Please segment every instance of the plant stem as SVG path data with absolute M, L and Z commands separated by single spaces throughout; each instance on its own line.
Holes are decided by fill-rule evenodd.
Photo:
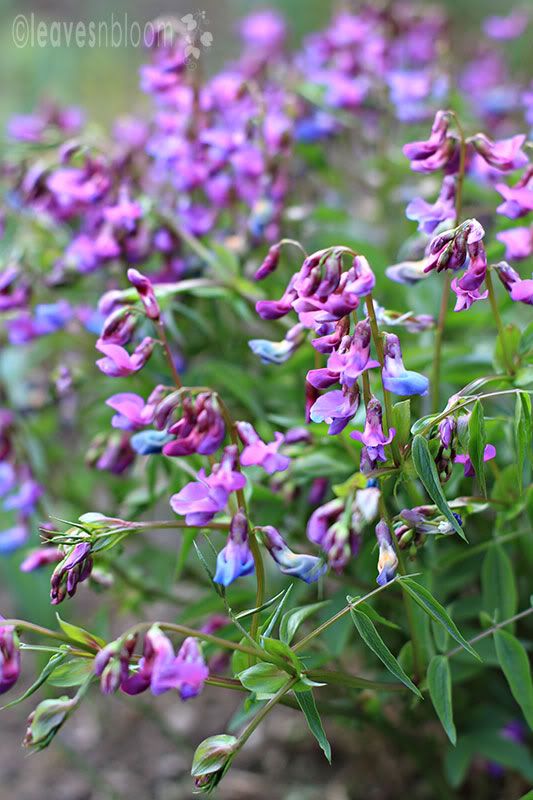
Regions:
M 45 637 L 57 640 L 69 644 L 75 641 L 63 633 L 54 631 L 39 625 L 18 619 L 5 619 L 1 621 L 1 627 L 12 626 L 18 629 L 26 630 L 32 633 L 35 633 Z M 97 650 L 96 646 L 92 649 L 90 645 L 86 645 L 88 649 Z M 79 642 L 75 642 L 77 647 L 84 646 Z
M 365 299 L 368 314 L 373 338 L 381 368 L 380 372 L 385 409 L 385 434 L 387 434 L 392 426 L 393 418 L 392 400 L 390 394 L 384 385 L 382 372 L 384 365 L 384 351 L 373 302 L 372 294 L 370 292 Z M 395 436 L 391 443 L 391 448 L 394 462 L 397 467 L 401 462 L 401 457 Z
M 163 630 L 174 632 L 186 637 L 193 637 L 225 649 L 234 650 L 242 652 L 254 656 L 263 655 L 261 650 L 252 648 L 205 632 L 195 630 L 183 625 L 174 623 L 156 621 L 154 622 L 145 622 L 134 625 L 123 634 L 122 638 L 133 635 L 156 625 Z
M 504 363 L 505 363 L 508 374 L 512 376 L 515 370 L 514 369 L 511 357 L 508 348 L 508 344 L 505 329 L 499 311 L 491 275 L 489 270 L 487 270 L 485 278 L 485 283 L 487 287 L 489 295 L 489 299 L 497 329 L 498 329 L 501 345 Z
M 524 610 L 501 622 L 496 624 L 469 640 L 469 644 L 473 644 L 491 635 L 495 631 L 528 616 L 533 612 L 533 607 Z M 450 658 L 462 651 L 464 649 L 460 646 L 453 649 L 446 654 L 446 658 Z
M 183 388 L 181 380 L 176 368 L 166 332 L 163 322 L 159 319 L 155 324 L 164 349 L 165 353 L 172 375 L 175 384 L 178 389 Z
M 295 644 L 292 648 L 293 652 L 299 650 L 346 615 L 354 608 L 394 584 L 397 580 L 396 579 L 386 584 L 375 589 L 363 597 L 359 598 L 346 606 L 329 619 L 320 625 Z
M 437 411 L 439 406 L 441 355 L 442 345 L 451 286 L 451 276 L 446 274 L 442 292 L 440 309 L 435 337 L 431 391 L 431 405 L 433 413 Z M 456 185 L 454 228 L 459 225 L 462 212 L 462 193 L 465 173 L 466 155 L 466 143 L 463 129 L 455 112 L 451 112 L 460 136 L 460 153 L 459 166 Z
M 263 706 L 255 717 L 251 721 L 241 734 L 235 747 L 235 754 L 239 751 L 251 735 L 263 720 L 278 703 L 283 697 L 299 680 L 298 675 L 288 680 L 268 702 Z

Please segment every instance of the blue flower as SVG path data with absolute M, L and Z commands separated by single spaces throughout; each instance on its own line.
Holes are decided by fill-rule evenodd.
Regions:
M 232 519 L 227 544 L 219 553 L 217 559 L 217 568 L 213 580 L 225 586 L 229 585 L 238 577 L 250 574 L 254 569 L 254 560 L 248 542 L 248 524 L 245 514 L 239 510 Z
M 428 393 L 429 383 L 428 379 L 419 373 L 405 369 L 403 362 L 401 348 L 398 337 L 394 334 L 385 333 L 384 361 L 384 365 L 382 373 L 384 388 L 393 393 L 402 396 L 420 395 L 424 396 Z
M 263 534 L 263 541 L 273 559 L 283 574 L 299 578 L 307 583 L 315 582 L 327 571 L 327 565 L 321 558 L 305 554 L 298 554 L 291 551 L 278 531 L 272 526 L 265 526 L 257 529 Z
M 154 429 L 148 429 L 134 434 L 131 438 L 130 442 L 131 446 L 136 453 L 140 455 L 148 455 L 161 453 L 163 446 L 168 442 L 172 441 L 173 437 L 167 434 L 166 431 L 158 431 Z

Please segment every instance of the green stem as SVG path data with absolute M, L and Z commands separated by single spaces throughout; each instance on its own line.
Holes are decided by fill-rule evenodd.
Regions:
M 387 434 L 392 426 L 393 418 L 393 413 L 391 395 L 385 387 L 382 373 L 384 365 L 384 352 L 383 345 L 378 325 L 373 302 L 372 293 L 367 295 L 365 300 L 371 328 L 372 335 L 381 367 L 380 373 L 385 409 L 385 434 Z M 394 462 L 397 467 L 401 462 L 401 456 L 395 436 L 391 443 L 391 448 Z
M 485 283 L 487 287 L 489 295 L 489 299 L 491 306 L 494 318 L 499 334 L 504 362 L 506 366 L 507 371 L 510 376 L 514 375 L 515 370 L 514 369 L 511 356 L 508 349 L 508 344 L 504 325 L 499 312 L 497 301 L 490 271 L 487 270 L 485 278 Z
M 437 412 L 439 405 L 441 360 L 441 355 L 445 324 L 451 288 L 451 276 L 447 273 L 444 283 L 438 320 L 435 337 L 431 392 L 431 405 L 433 413 Z M 462 199 L 466 160 L 466 142 L 463 129 L 455 112 L 449 112 L 454 118 L 460 138 L 460 158 L 456 186 L 454 228 L 459 225 L 462 212 Z
M 181 380 L 176 368 L 174 360 L 168 339 L 163 322 L 159 319 L 155 323 L 159 336 L 161 340 L 173 379 L 176 386 L 179 390 L 183 388 Z
M 63 633 L 51 630 L 42 626 L 19 619 L 3 619 L 1 622 L 2 627 L 10 626 L 33 633 L 65 643 L 71 644 L 74 640 Z M 87 645 L 87 649 L 94 651 L 98 648 Z M 75 643 L 76 647 L 85 646 L 78 641 L 77 641 Z
M 277 704 L 281 701 L 284 696 L 299 680 L 298 675 L 288 680 L 276 693 L 260 710 L 256 716 L 251 721 L 241 734 L 235 747 L 234 755 L 238 752 L 263 720 Z
M 145 622 L 134 625 L 123 634 L 122 639 L 148 629 L 154 625 L 156 625 L 163 630 L 174 632 L 186 637 L 193 637 L 217 646 L 221 648 L 242 652 L 256 657 L 264 655 L 259 648 L 255 649 L 242 644 L 238 643 L 204 632 L 195 630 L 183 625 L 173 623 L 156 621 L 154 622 Z
M 501 622 L 496 624 L 469 640 L 469 644 L 473 644 L 491 635 L 497 630 L 526 617 L 533 613 L 533 607 L 524 610 Z M 464 649 L 460 646 L 453 649 L 446 654 L 446 657 L 450 658 L 459 653 Z
M 375 589 L 363 597 L 356 600 L 346 606 L 329 619 L 320 625 L 295 644 L 292 648 L 294 652 L 307 645 L 307 644 L 349 613 L 352 609 L 391 586 L 397 581 L 394 580 L 386 584 Z

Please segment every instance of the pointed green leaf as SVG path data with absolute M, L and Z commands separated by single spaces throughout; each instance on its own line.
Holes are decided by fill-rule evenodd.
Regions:
M 33 684 L 19 697 L 4 706 L 0 708 L 1 711 L 16 705 L 29 697 L 42 686 L 53 672 L 62 662 L 66 660 L 68 656 L 68 652 L 61 652 L 53 655 L 45 666 L 40 674 Z
M 450 670 L 448 660 L 445 656 L 437 655 L 431 659 L 428 669 L 427 678 L 429 693 L 436 712 L 447 735 L 453 745 L 456 744 L 457 737 L 453 717 L 451 682 Z
M 325 606 L 330 601 L 324 601 L 292 609 L 284 614 L 281 620 L 279 632 L 280 639 L 287 644 L 290 644 L 300 625 L 310 616 L 316 611 Z
M 419 690 L 404 671 L 395 657 L 381 638 L 374 625 L 367 615 L 358 608 L 352 608 L 351 613 L 352 619 L 359 634 L 365 643 L 393 675 L 418 696 L 423 698 Z
M 483 496 L 486 497 L 486 485 L 484 465 L 484 453 L 486 442 L 484 415 L 483 408 L 481 403 L 478 399 L 474 405 L 470 416 L 468 425 L 469 435 L 469 442 L 468 451 Z
M 327 760 L 331 765 L 331 747 L 325 733 L 316 705 L 312 691 L 304 691 L 296 694 L 296 699 L 306 718 L 310 730 L 315 737 Z
M 59 624 L 62 630 L 71 640 L 100 649 L 105 646 L 106 643 L 104 639 L 96 635 L 91 633 L 84 629 L 71 623 L 69 623 L 61 619 L 60 615 L 56 611 L 56 616 Z
M 532 424 L 531 399 L 528 394 L 522 392 L 517 395 L 515 409 L 514 432 L 517 457 L 517 469 L 519 485 L 521 490 L 523 485 L 529 481 L 531 457 Z M 527 469 L 524 477 L 524 465 Z
M 250 667 L 238 674 L 238 678 L 243 686 L 250 691 L 255 693 L 258 699 L 267 699 L 273 696 L 287 681 L 287 674 L 279 669 L 276 665 L 268 663 L 262 662 Z
M 393 426 L 396 430 L 396 439 L 400 447 L 402 447 L 406 445 L 409 439 L 410 433 L 410 420 L 411 416 L 410 407 L 410 400 L 406 399 L 395 403 L 393 407 Z
M 492 620 L 495 616 L 498 621 L 510 618 L 516 614 L 518 601 L 516 583 L 511 562 L 502 546 L 497 544 L 489 549 L 483 561 L 481 579 L 483 603 L 483 610 L 489 614 Z
M 440 604 L 426 588 L 420 584 L 409 578 L 400 577 L 399 580 L 403 590 L 407 592 L 420 607 L 436 622 L 443 626 L 447 631 L 451 637 L 476 659 L 481 660 L 479 655 L 462 635 L 444 607 Z
M 526 650 L 516 637 L 502 629 L 494 630 L 494 639 L 498 660 L 508 683 L 513 697 L 521 708 L 529 726 L 533 731 L 533 685 L 529 660 Z
M 84 658 L 72 658 L 67 661 L 57 665 L 49 677 L 48 682 L 50 685 L 63 688 L 81 685 L 93 671 L 93 660 Z
M 235 615 L 235 618 L 239 620 L 255 614 L 267 609 L 283 596 L 287 590 L 281 590 L 278 594 L 263 603 L 261 606 L 250 609 L 245 610 Z
M 449 522 L 457 533 L 467 542 L 465 534 L 449 507 L 446 499 L 443 493 L 434 461 L 431 455 L 428 444 L 425 438 L 420 435 L 416 435 L 413 440 L 412 451 L 413 460 L 416 471 L 427 492 L 437 507 Z

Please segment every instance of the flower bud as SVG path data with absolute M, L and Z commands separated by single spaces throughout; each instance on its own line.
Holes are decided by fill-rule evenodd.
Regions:
M 231 760 L 236 752 L 238 741 L 234 736 L 222 734 L 206 738 L 199 746 L 194 754 L 191 774 L 195 781 L 195 786 L 200 792 L 210 793 L 218 784 L 231 764 Z
M 138 270 L 130 268 L 127 273 L 128 279 L 136 289 L 144 306 L 147 316 L 153 320 L 159 320 L 160 316 L 160 310 L 151 281 Z
M 37 750 L 41 750 L 48 746 L 69 715 L 76 707 L 77 703 L 76 699 L 63 696 L 56 699 L 49 699 L 41 702 L 28 718 L 28 726 L 23 742 L 24 746 L 33 748 Z

